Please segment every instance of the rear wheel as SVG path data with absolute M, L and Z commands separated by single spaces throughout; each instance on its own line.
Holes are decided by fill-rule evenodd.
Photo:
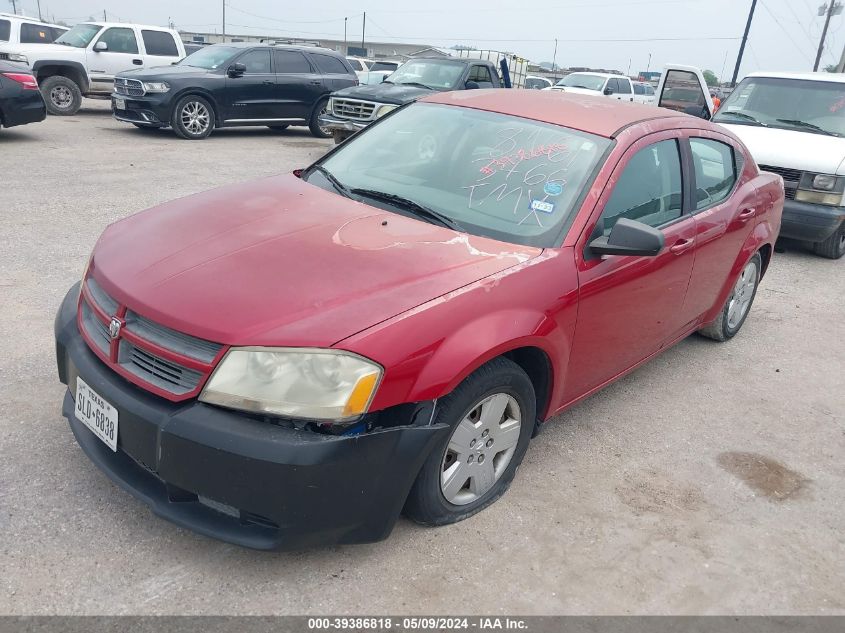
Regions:
M 309 128 L 312 134 L 313 135 L 318 138 L 330 138 L 333 132 L 329 129 L 320 125 L 319 121 L 319 117 L 327 112 L 328 99 L 322 99 L 315 107 L 309 122 Z
M 816 254 L 829 259 L 841 259 L 845 253 L 845 221 L 839 227 L 827 240 L 820 242 L 814 244 L 814 250 Z
M 39 85 L 47 110 L 50 114 L 67 116 L 76 114 L 82 106 L 82 94 L 78 85 L 72 80 L 63 76 L 53 76 L 45 79 Z
M 746 320 L 758 288 L 762 269 L 762 259 L 759 253 L 755 254 L 743 269 L 731 293 L 717 319 L 712 323 L 700 329 L 699 333 L 704 336 L 719 341 L 726 341 L 737 334 Z
M 418 475 L 406 502 L 405 513 L 412 520 L 428 525 L 441 525 L 461 521 L 495 502 L 508 488 L 527 449 L 534 426 L 536 414 L 536 402 L 533 386 L 527 374 L 515 363 L 505 358 L 498 358 L 479 368 L 451 393 L 438 401 L 434 423 L 445 423 L 451 426 L 451 435 L 431 452 Z
M 190 140 L 199 140 L 208 137 L 215 127 L 215 118 L 214 111 L 211 105 L 205 98 L 195 95 L 189 95 L 180 99 L 173 111 L 171 118 L 171 126 L 180 137 Z

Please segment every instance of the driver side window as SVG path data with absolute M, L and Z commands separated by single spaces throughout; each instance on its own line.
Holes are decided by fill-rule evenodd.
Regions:
M 680 217 L 682 213 L 682 175 L 678 143 L 674 139 L 658 142 L 640 150 L 633 156 L 623 170 L 602 213 L 598 226 L 604 236 L 608 236 L 616 222 L 622 217 L 638 221 L 656 228 Z
M 134 31 L 129 28 L 117 27 L 113 27 L 106 30 L 98 41 L 107 43 L 108 49 L 104 52 L 138 54 L 139 51 Z

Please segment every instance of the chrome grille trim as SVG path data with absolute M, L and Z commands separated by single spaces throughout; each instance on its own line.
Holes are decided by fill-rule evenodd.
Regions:
M 335 97 L 332 101 L 332 113 L 341 118 L 352 119 L 362 121 L 366 121 L 373 120 L 376 108 L 379 104 L 373 102 L 350 99 L 344 99 Z
M 184 395 L 196 389 L 203 377 L 201 373 L 164 359 L 125 340 L 121 340 L 118 361 L 121 367 L 144 381 L 177 395 Z
M 222 348 L 222 345 L 181 333 L 151 321 L 132 311 L 127 309 L 126 318 L 126 329 L 136 335 L 155 344 L 183 355 L 200 361 L 204 363 L 211 363 Z
M 116 94 L 130 96 L 144 96 L 145 92 L 143 84 L 140 80 L 122 78 L 118 77 L 114 79 L 114 89 Z
M 82 301 L 81 321 L 89 337 L 103 354 L 109 354 L 110 343 L 111 339 L 108 331 L 108 327 L 98 319 L 89 305 L 84 301 Z
M 98 307 L 108 315 L 115 315 L 118 309 L 118 303 L 105 292 L 93 278 L 89 278 L 86 283 L 88 290 Z

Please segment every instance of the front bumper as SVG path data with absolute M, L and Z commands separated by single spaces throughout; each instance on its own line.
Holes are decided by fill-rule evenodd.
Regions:
M 171 107 L 169 93 L 162 93 L 154 95 L 149 94 L 142 97 L 134 97 L 113 93 L 111 97 L 112 111 L 115 119 L 124 122 L 136 123 L 153 127 L 161 127 L 170 125 Z M 125 108 L 117 109 L 116 104 L 118 99 L 125 103 Z
M 838 206 L 832 206 L 808 203 L 792 200 L 785 200 L 781 228 L 779 236 L 810 242 L 821 242 L 833 235 L 845 218 L 845 208 Z
M 341 119 L 329 114 L 324 114 L 319 117 L 319 122 L 320 126 L 329 129 L 333 132 L 336 131 L 346 132 L 353 134 L 369 126 L 374 121 L 356 121 L 345 119 Z
M 173 404 L 136 387 L 107 368 L 87 347 L 76 326 L 77 285 L 66 296 L 54 322 L 59 379 L 68 386 L 62 410 L 82 450 L 109 478 L 149 506 L 155 514 L 197 532 L 235 544 L 258 549 L 295 549 L 339 543 L 375 542 L 389 536 L 420 467 L 434 446 L 446 437 L 448 426 L 429 426 L 431 407 L 428 415 L 408 414 L 408 424 L 351 436 L 333 436 L 285 428 L 257 418 L 192 401 Z M 119 411 L 118 451 L 113 452 L 74 417 L 75 377 L 79 376 Z

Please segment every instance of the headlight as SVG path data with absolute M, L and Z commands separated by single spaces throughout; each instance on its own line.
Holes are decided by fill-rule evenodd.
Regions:
M 233 348 L 228 352 L 212 375 L 198 399 L 203 402 L 252 412 L 320 420 L 352 420 L 366 412 L 371 402 L 382 375 L 382 368 L 375 363 L 349 352 L 307 348 L 257 348 Z
M 379 107 L 376 113 L 376 119 L 380 118 L 399 107 L 398 105 L 384 105 Z
M 28 64 L 28 59 L 25 55 L 19 54 L 10 53 L 7 60 L 15 62 L 20 62 Z
M 795 200 L 811 203 L 832 206 L 837 206 L 842 204 L 845 187 L 845 177 L 826 174 L 818 174 L 810 172 L 804 172 L 800 179 L 798 189 L 795 195 Z
M 143 84 L 145 92 L 152 93 L 165 93 L 169 91 L 169 85 L 164 82 L 144 82 Z
M 812 185 L 813 189 L 832 191 L 836 183 L 836 177 L 831 175 L 823 174 L 818 174 L 813 178 Z

